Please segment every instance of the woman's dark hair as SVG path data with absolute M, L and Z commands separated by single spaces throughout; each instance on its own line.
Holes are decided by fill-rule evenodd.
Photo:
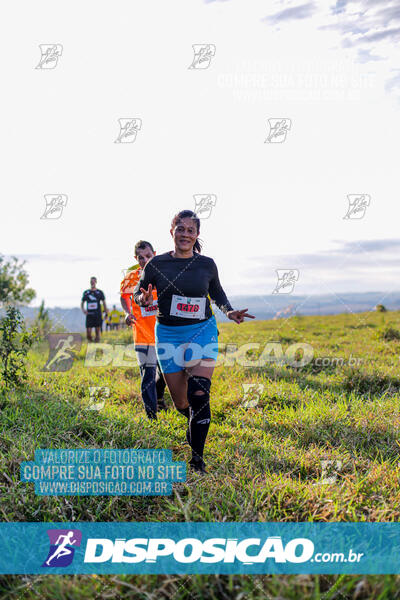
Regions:
M 191 218 L 196 225 L 197 233 L 200 233 L 200 220 L 197 216 L 196 213 L 190 210 L 183 210 L 176 214 L 173 218 L 171 224 L 171 228 L 174 229 L 182 219 L 187 218 Z M 200 242 L 198 238 L 194 245 L 193 250 L 198 253 L 201 253 L 202 248 L 202 244 Z

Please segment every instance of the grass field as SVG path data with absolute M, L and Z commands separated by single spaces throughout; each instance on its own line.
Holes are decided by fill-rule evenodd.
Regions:
M 270 363 L 263 367 L 220 366 L 215 369 L 211 391 L 212 420 L 205 455 L 209 475 L 203 476 L 189 472 L 186 484 L 174 484 L 173 496 L 149 497 L 37 497 L 31 484 L 18 482 L 20 461 L 33 460 L 35 448 L 172 448 L 174 460 L 190 460 L 189 448 L 182 445 L 185 434 L 185 418 L 174 409 L 160 413 L 157 423 L 146 420 L 139 393 L 140 385 L 137 367 L 84 367 L 85 343 L 71 370 L 65 373 L 42 373 L 47 356 L 47 343 L 36 346 L 30 353 L 28 390 L 12 393 L 0 410 L 0 441 L 1 479 L 0 520 L 10 521 L 398 521 L 400 517 L 399 457 L 400 445 L 400 378 L 398 373 L 400 350 L 400 312 L 294 317 L 284 320 L 220 325 L 220 342 L 238 344 L 280 342 L 284 351 L 295 342 L 311 344 L 315 354 L 312 362 L 301 368 Z M 282 599 L 315 598 L 390 599 L 400 597 L 398 576 L 208 576 L 122 576 L 1 576 L 0 593 L 3 598 L 35 598 L 76 599 L 105 598 L 244 599 L 278 598 Z M 100 412 L 88 410 L 89 386 L 108 386 L 111 394 Z M 264 386 L 255 406 L 247 409 L 242 384 L 258 384 Z M 131 343 L 130 330 L 105 334 L 102 341 Z M 321 366 L 314 359 L 326 358 Z M 247 354 L 254 360 L 254 350 Z

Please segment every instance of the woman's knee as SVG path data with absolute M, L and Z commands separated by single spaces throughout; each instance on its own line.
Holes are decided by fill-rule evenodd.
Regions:
M 174 404 L 177 409 L 183 409 L 189 406 L 187 395 L 187 376 L 184 371 L 180 371 L 175 373 L 169 373 L 164 374 L 164 376 L 167 386 L 172 398 Z
M 192 408 L 193 416 L 197 423 L 202 424 L 210 423 L 211 419 L 210 398 L 210 391 L 211 381 L 209 378 L 201 376 L 192 376 L 189 377 L 188 384 L 188 391 L 187 396 L 189 404 Z
M 187 394 L 182 395 L 182 393 L 173 393 L 170 391 L 172 399 L 176 408 L 179 409 L 183 409 L 189 406 L 188 400 L 187 398 Z

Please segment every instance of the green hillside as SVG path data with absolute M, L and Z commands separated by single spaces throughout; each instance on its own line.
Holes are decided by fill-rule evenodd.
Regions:
M 141 401 L 137 367 L 85 367 L 86 343 L 82 348 L 70 371 L 63 373 L 46 373 L 41 370 L 47 359 L 47 343 L 38 344 L 30 353 L 28 390 L 12 394 L 0 409 L 1 519 L 5 521 L 396 521 L 400 518 L 399 456 L 400 446 L 400 380 L 399 369 L 400 343 L 400 311 L 384 313 L 365 313 L 315 317 L 292 317 L 286 320 L 219 324 L 221 344 L 260 344 L 260 353 L 267 343 L 279 342 L 284 353 L 294 343 L 310 344 L 314 352 L 313 360 L 303 367 L 269 363 L 264 366 L 223 365 L 216 367 L 211 388 L 212 421 L 205 451 L 208 476 L 189 472 L 185 484 L 174 484 L 173 496 L 149 497 L 35 497 L 32 484 L 19 482 L 19 466 L 22 461 L 33 460 L 35 448 L 171 448 L 174 460 L 190 460 L 190 450 L 184 445 L 185 419 L 174 408 L 167 393 L 170 410 L 160 413 L 158 422 L 147 421 Z M 1 597 L 78 599 L 101 598 L 246 599 L 265 598 L 395 598 L 400 584 L 397 576 L 155 576 L 92 576 L 0 577 Z M 108 386 L 110 395 L 101 411 L 88 410 L 89 386 Z M 104 334 L 102 342 L 131 344 L 131 332 L 126 330 Z M 244 398 L 243 384 L 258 384 L 259 397 Z M 253 348 L 246 356 L 254 361 L 257 353 Z

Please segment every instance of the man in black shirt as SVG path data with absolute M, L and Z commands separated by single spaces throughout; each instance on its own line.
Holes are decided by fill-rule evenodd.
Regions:
M 89 342 L 92 342 L 92 328 L 95 328 L 95 342 L 100 342 L 100 331 L 102 323 L 102 313 L 101 302 L 103 303 L 104 311 L 107 316 L 108 310 L 106 305 L 104 292 L 96 288 L 97 281 L 96 277 L 91 277 L 90 282 L 91 287 L 83 292 L 81 303 L 81 309 L 86 316 L 86 322 L 87 338 Z M 83 307 L 86 301 L 86 309 Z

